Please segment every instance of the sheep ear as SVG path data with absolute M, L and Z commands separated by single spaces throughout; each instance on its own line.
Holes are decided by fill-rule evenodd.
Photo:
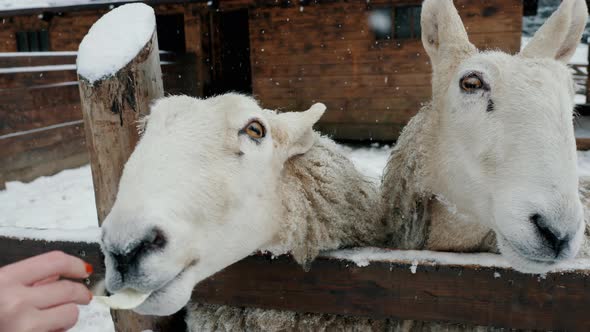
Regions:
M 541 27 L 535 34 L 532 39 L 520 53 L 522 56 L 532 58 L 552 58 L 567 63 L 573 55 L 579 42 L 583 33 L 588 15 L 587 6 L 585 0 L 563 0 L 559 7 Z
M 308 110 L 304 112 L 293 112 L 283 113 L 278 115 L 276 124 L 277 129 L 280 133 L 273 133 L 274 139 L 280 144 L 287 148 L 287 158 L 295 155 L 302 154 L 308 151 L 313 144 L 315 139 L 312 127 L 322 116 L 326 108 L 325 104 L 316 103 Z
M 425 0 L 422 6 L 421 19 L 422 43 L 430 58 L 434 69 L 442 61 L 453 63 L 475 52 L 476 48 L 469 41 L 466 31 L 459 15 L 451 0 Z

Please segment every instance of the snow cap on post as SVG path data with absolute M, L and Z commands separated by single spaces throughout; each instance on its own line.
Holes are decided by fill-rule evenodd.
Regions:
M 91 28 L 80 44 L 77 59 L 77 68 L 79 76 L 91 83 L 113 75 L 132 61 L 150 40 L 155 31 L 156 27 L 154 10 L 149 6 L 142 3 L 132 3 L 114 9 L 100 18 Z

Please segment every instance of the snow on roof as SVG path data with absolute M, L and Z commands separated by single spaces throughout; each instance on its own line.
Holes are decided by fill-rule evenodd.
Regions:
M 93 25 L 79 46 L 77 62 L 78 74 L 92 83 L 107 76 L 112 75 L 129 63 L 142 49 L 152 36 L 156 27 L 154 10 L 150 6 L 140 3 L 133 3 L 124 5 L 113 10 L 106 14 Z
M 31 9 L 59 7 L 76 6 L 83 5 L 100 4 L 104 4 L 122 2 L 130 2 L 129 0 L 125 1 L 126 0 L 0 0 L 0 11 L 10 10 L 27 9 Z
M 148 1 L 130 0 L 0 0 L 0 13 L 4 16 L 12 14 L 31 14 L 38 13 L 42 11 L 66 11 L 83 9 L 84 7 L 93 6 L 98 7 L 115 4 L 138 2 L 148 2 L 149 4 L 170 3 L 204 2 L 208 0 L 152 0 Z

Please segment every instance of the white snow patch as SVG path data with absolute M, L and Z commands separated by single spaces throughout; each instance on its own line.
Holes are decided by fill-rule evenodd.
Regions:
M 155 16 L 154 11 L 150 6 L 140 3 L 133 3 L 119 7 L 102 16 L 91 28 L 80 44 L 77 59 L 78 73 L 92 83 L 100 79 L 114 74 L 130 62 L 142 49 L 151 38 L 155 30 Z
M 0 11 L 35 8 L 67 7 L 70 6 L 113 3 L 122 2 L 129 2 L 126 0 L 0 0 Z
M 365 146 L 361 147 L 344 145 L 343 148 L 344 152 L 348 158 L 350 158 L 353 163 L 358 170 L 376 184 L 380 184 L 383 170 L 384 169 L 392 150 L 392 147 L 388 145 L 382 145 L 375 143 L 367 147 Z
M 488 253 L 461 253 L 439 252 L 424 250 L 398 250 L 370 247 L 357 248 L 323 252 L 320 257 L 340 259 L 353 262 L 361 267 L 367 266 L 372 262 L 382 262 L 412 264 L 410 269 L 412 273 L 416 273 L 418 264 L 429 265 L 471 266 L 490 267 L 510 268 L 510 264 L 501 255 Z M 577 258 L 561 263 L 551 272 L 582 270 L 590 270 L 590 258 Z
M 471 254 L 439 252 L 423 250 L 395 250 L 371 247 L 364 247 L 362 248 L 357 248 L 324 252 L 321 256 L 323 257 L 347 260 L 353 262 L 359 266 L 367 266 L 367 262 L 379 261 L 381 262 L 402 263 L 411 264 L 417 268 L 418 264 L 435 265 L 477 265 L 481 266 L 510 267 L 509 263 L 501 256 L 496 254 L 484 253 Z M 415 273 L 415 268 L 412 272 Z M 356 262 L 362 263 L 360 265 Z
M 413 260 L 412 263 L 411 267 L 410 265 L 410 270 L 412 274 L 416 274 L 418 265 L 418 261 L 417 260 Z
M 494 272 L 494 278 L 500 278 L 501 276 L 502 275 L 498 272 Z
M 52 176 L 38 178 L 29 183 L 11 182 L 6 182 L 6 190 L 0 191 L 0 225 L 16 227 L 35 228 L 84 229 L 91 227 L 98 227 L 93 185 L 90 166 L 86 165 L 80 168 L 65 170 Z
M 80 310 L 79 318 L 77 324 L 67 332 L 113 332 L 115 331 L 113 322 L 110 313 L 110 309 L 99 301 L 93 299 L 89 305 L 85 306 L 77 306 Z
M 76 65 L 70 64 L 60 65 L 36 66 L 14 67 L 0 68 L 0 74 L 20 73 L 31 72 L 36 72 L 57 71 L 76 70 Z

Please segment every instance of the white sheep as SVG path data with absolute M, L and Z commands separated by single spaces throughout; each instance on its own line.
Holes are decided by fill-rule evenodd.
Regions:
M 314 132 L 312 126 L 324 112 L 324 105 L 316 104 L 309 111 L 277 114 L 263 109 L 251 98 L 236 94 L 228 94 L 204 100 L 183 96 L 169 97 L 157 101 L 153 107 L 140 141 L 124 168 L 116 200 L 102 227 L 102 249 L 105 254 L 106 274 L 105 284 L 110 293 L 129 288 L 151 294 L 135 311 L 142 314 L 169 315 L 181 309 L 189 300 L 193 287 L 202 280 L 258 250 L 268 250 L 276 254 L 288 252 L 304 267 L 322 250 L 342 247 L 384 243 L 387 237 L 386 226 L 381 222 L 380 199 L 376 186 L 359 173 L 334 142 Z
M 587 18 L 586 2 L 582 0 L 565 0 L 518 55 L 510 55 L 497 51 L 479 51 L 470 43 L 460 18 L 451 0 L 426 0 L 421 11 L 422 41 L 431 60 L 433 71 L 433 101 L 421 110 L 404 129 L 392 153 L 384 174 L 382 189 L 385 218 L 396 225 L 396 247 L 450 251 L 494 251 L 498 249 L 517 270 L 528 272 L 545 272 L 556 264 L 576 255 L 583 238 L 584 223 L 583 210 L 578 194 L 577 159 L 572 117 L 574 105 L 574 86 L 567 62 L 576 50 Z

